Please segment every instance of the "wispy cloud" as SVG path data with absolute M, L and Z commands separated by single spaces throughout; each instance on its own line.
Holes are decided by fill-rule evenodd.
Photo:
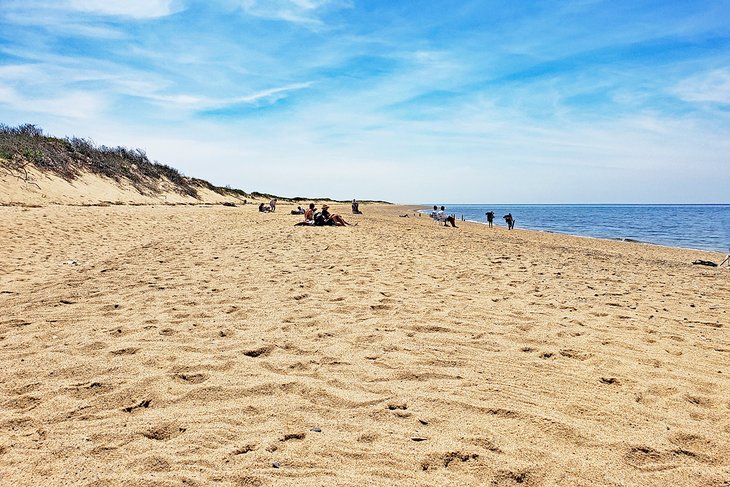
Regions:
M 67 0 L 69 8 L 78 11 L 110 16 L 120 16 L 138 19 L 147 19 L 164 17 L 180 11 L 184 8 L 179 0 L 126 0 L 117 2 L 104 0 Z
M 70 92 L 48 97 L 32 97 L 5 86 L 0 86 L 0 105 L 5 105 L 7 110 L 15 112 L 25 113 L 28 121 L 37 117 L 52 117 L 67 120 L 92 121 L 98 118 L 104 111 L 107 105 L 105 99 L 98 95 L 80 91 Z
M 127 17 L 134 19 L 152 19 L 167 16 L 185 9 L 182 0 L 127 0 L 116 2 L 101 0 L 4 0 L 0 16 L 27 21 L 34 16 L 37 22 L 43 23 L 45 17 L 50 16 L 59 17 L 64 15 L 89 13 L 98 15 Z M 25 16 L 21 14 L 35 14 Z
M 109 2 L 101 0 L 4 0 L 0 12 L 0 22 L 12 26 L 35 27 L 59 35 L 71 37 L 82 37 L 115 40 L 125 37 L 123 29 L 113 23 L 114 20 L 125 19 L 135 21 L 162 18 L 184 10 L 181 0 L 128 0 L 121 2 Z
M 730 68 L 718 69 L 697 75 L 681 81 L 673 90 L 678 96 L 684 100 L 692 102 L 714 103 L 726 105 L 730 105 Z
M 149 93 L 141 96 L 164 105 L 172 104 L 177 108 L 185 108 L 193 110 L 205 110 L 218 109 L 235 105 L 246 104 L 251 104 L 264 102 L 273 103 L 286 96 L 287 92 L 295 91 L 305 89 L 311 86 L 312 82 L 306 82 L 268 89 L 248 95 L 228 98 L 214 98 L 190 95 L 166 95 Z
M 487 190 L 491 201 L 588 201 L 592 195 L 603 201 L 689 200 L 726 192 L 730 177 L 723 169 L 730 146 L 730 74 L 726 54 L 730 48 L 730 6 L 727 2 L 665 3 L 660 9 L 651 0 L 621 3 L 604 0 L 486 3 L 480 0 L 451 3 L 323 0 L 248 0 L 117 2 L 82 0 L 0 0 L 0 108 L 8 123 L 35 122 L 51 133 L 85 135 L 107 144 L 142 145 L 150 156 L 220 183 L 285 194 L 363 195 L 403 201 L 444 200 L 479 201 Z M 336 182 L 300 171 L 303 164 L 339 174 Z M 689 167 L 705 175 L 702 187 L 685 184 Z M 443 174 L 452 174 L 458 183 L 443 185 Z
M 353 2 L 345 0 L 241 0 L 241 5 L 247 14 L 267 19 L 285 21 L 300 24 L 312 28 L 318 28 L 323 26 L 324 22 L 321 17 L 324 13 L 340 8 L 350 7 Z
M 0 87 L 6 87 L 5 97 L 0 98 L 0 104 L 7 103 L 17 108 L 25 105 L 35 113 L 60 114 L 59 107 L 65 106 L 63 100 L 76 100 L 83 98 L 84 102 L 79 104 L 79 110 L 72 110 L 70 116 L 85 118 L 97 113 L 102 107 L 112 105 L 112 100 L 121 96 L 132 97 L 150 102 L 160 109 L 176 113 L 216 110 L 234 106 L 272 104 L 298 91 L 310 88 L 314 82 L 294 83 L 255 91 L 245 95 L 214 97 L 196 94 L 175 93 L 176 89 L 160 77 L 150 77 L 136 70 L 111 66 L 89 69 L 73 66 L 62 66 L 44 63 L 0 65 Z M 56 100 L 40 98 L 58 92 L 58 86 L 66 86 L 65 94 Z M 32 98 L 23 98 L 19 90 L 28 91 L 31 86 L 38 102 L 32 102 Z M 81 91 L 80 86 L 95 86 L 93 90 Z

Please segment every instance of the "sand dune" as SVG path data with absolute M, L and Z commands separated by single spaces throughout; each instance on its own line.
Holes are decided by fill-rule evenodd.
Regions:
M 120 177 L 119 181 L 87 172 L 82 173 L 79 177 L 73 180 L 64 179 L 47 171 L 42 171 L 28 165 L 22 172 L 6 169 L 0 159 L 0 205 L 43 206 L 54 204 L 81 205 L 113 204 L 184 204 L 239 202 L 243 199 L 234 194 L 222 194 L 200 186 L 195 187 L 198 194 L 197 198 L 178 192 L 168 180 L 160 180 L 155 191 L 136 189 L 129 180 Z
M 364 205 L 362 216 L 346 215 L 344 206 L 334 209 L 359 225 L 345 228 L 292 227 L 299 218 L 285 213 L 261 214 L 248 207 L 0 207 L 0 485 L 431 485 L 730 485 L 730 270 L 690 265 L 694 259 L 721 260 L 721 255 L 629 243 L 596 240 L 462 223 L 458 229 L 440 227 L 425 217 L 398 218 L 406 208 Z

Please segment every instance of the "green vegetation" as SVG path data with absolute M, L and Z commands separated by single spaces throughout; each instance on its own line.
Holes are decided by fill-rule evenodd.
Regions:
M 42 171 L 51 173 L 71 182 L 83 173 L 88 172 L 115 180 L 129 183 L 142 193 L 159 193 L 159 183 L 163 180 L 168 180 L 174 192 L 198 198 L 197 188 L 204 187 L 220 193 L 222 189 L 202 180 L 184 177 L 178 170 L 166 165 L 150 161 L 143 150 L 118 147 L 95 146 L 91 140 L 74 137 L 62 139 L 44 135 L 42 129 L 32 124 L 26 124 L 14 128 L 0 123 L 0 152 L 1 162 L 7 169 L 15 174 L 27 174 L 25 169 L 29 164 Z
M 329 198 L 308 198 L 304 197 L 288 198 L 265 193 L 254 192 L 250 193 L 227 186 L 225 188 L 216 186 L 203 179 L 186 177 L 174 168 L 148 159 L 143 150 L 118 147 L 96 146 L 91 140 L 74 137 L 60 138 L 44 135 L 41 128 L 31 124 L 25 124 L 13 127 L 0 123 L 0 166 L 19 178 L 31 183 L 27 170 L 29 164 L 41 171 L 54 174 L 68 181 L 72 181 L 86 172 L 106 177 L 118 182 L 123 182 L 133 185 L 140 193 L 155 194 L 160 192 L 159 183 L 165 180 L 169 182 L 173 190 L 198 199 L 198 189 L 203 188 L 225 195 L 246 199 L 267 199 L 275 198 L 296 203 L 314 200 L 338 202 Z

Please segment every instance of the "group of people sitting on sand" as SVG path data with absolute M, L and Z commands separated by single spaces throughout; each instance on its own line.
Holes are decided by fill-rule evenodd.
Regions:
M 451 215 L 447 215 L 445 212 L 445 207 L 441 205 L 440 210 L 435 204 L 431 213 L 431 218 L 440 223 L 442 223 L 446 226 L 450 223 L 452 227 L 456 228 L 455 220 L 455 216 Z
M 269 204 L 267 207 L 262 201 L 259 206 L 258 208 L 259 212 L 264 212 L 266 213 L 271 212 L 275 212 L 276 208 L 277 201 L 275 198 L 271 199 Z
M 325 204 L 323 205 L 321 210 L 319 212 L 314 203 L 310 203 L 309 208 L 304 211 L 304 221 L 298 223 L 294 226 L 338 226 L 357 225 L 357 223 L 353 224 L 346 221 L 340 215 L 329 212 L 329 206 Z

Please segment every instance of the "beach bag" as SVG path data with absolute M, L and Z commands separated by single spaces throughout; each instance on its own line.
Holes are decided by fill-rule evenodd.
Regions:
M 321 212 L 316 212 L 314 215 L 314 225 L 317 226 L 323 226 L 326 224 L 326 220 L 324 216 Z

